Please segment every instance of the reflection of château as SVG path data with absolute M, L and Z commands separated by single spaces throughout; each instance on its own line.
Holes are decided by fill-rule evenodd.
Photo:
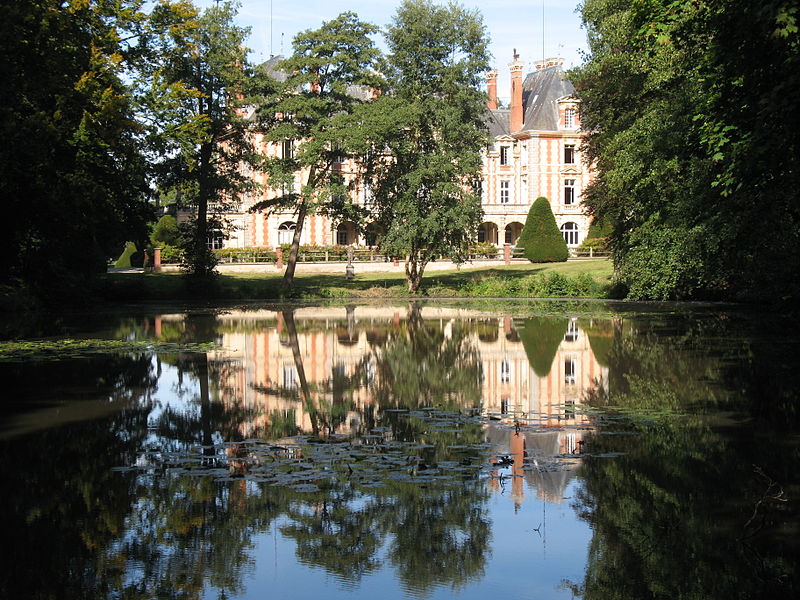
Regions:
M 405 307 L 352 307 L 306 307 L 293 310 L 290 317 L 279 311 L 234 311 L 217 317 L 223 350 L 209 354 L 210 361 L 221 361 L 236 367 L 222 371 L 227 380 L 219 382 L 222 403 L 238 405 L 253 411 L 255 416 L 241 426 L 244 436 L 276 433 L 277 420 L 296 431 L 328 435 L 360 432 L 363 415 L 374 409 L 374 386 L 379 376 L 375 364 L 388 340 L 406 334 L 410 317 Z M 483 312 L 458 309 L 422 307 L 419 314 L 425 327 L 438 329 L 446 340 L 458 328 L 478 354 L 483 375 L 481 394 L 483 412 L 500 421 L 487 427 L 486 438 L 517 458 L 514 469 L 523 475 L 520 451 L 547 456 L 580 452 L 580 427 L 588 424 L 586 416 L 578 410 L 582 397 L 595 386 L 606 386 L 609 371 L 597 361 L 587 334 L 575 319 L 513 319 L 509 316 L 496 317 Z M 543 474 L 525 470 L 524 477 L 549 499 L 559 499 L 569 474 L 561 472 Z M 337 411 L 340 415 L 323 430 L 314 421 L 314 413 Z M 513 423 L 520 423 L 520 435 L 515 437 Z

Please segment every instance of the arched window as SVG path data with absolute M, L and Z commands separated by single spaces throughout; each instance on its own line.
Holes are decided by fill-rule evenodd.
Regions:
M 565 240 L 568 246 L 578 246 L 578 226 L 573 222 L 568 222 L 561 226 L 561 230 Z
M 296 223 L 292 222 L 284 222 L 279 226 L 278 231 L 278 245 L 291 244 L 293 239 L 294 233 L 296 229 Z

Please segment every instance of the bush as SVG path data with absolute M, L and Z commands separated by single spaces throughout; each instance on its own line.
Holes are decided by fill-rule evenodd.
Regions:
M 168 246 L 175 247 L 180 246 L 181 237 L 178 225 L 176 219 L 171 215 L 165 213 L 153 227 L 150 237 L 150 240 L 154 247 L 164 247 Z
M 183 251 L 181 248 L 169 245 L 161 245 L 161 260 L 162 264 L 180 264 L 183 260 Z
M 532 262 L 536 263 L 549 262 L 563 262 L 567 260 L 569 253 L 565 240 L 557 225 L 549 204 L 546 198 L 540 196 L 532 205 L 522 232 L 517 244 L 525 249 L 525 257 Z
M 143 253 L 139 251 L 133 242 L 127 242 L 125 248 L 120 256 L 114 264 L 114 268 L 124 268 L 141 267 L 143 263 Z
M 498 254 L 498 248 L 490 242 L 476 242 L 471 245 L 469 249 L 469 254 L 474 256 L 490 258 L 496 258 Z
M 213 250 L 213 252 L 219 262 L 224 263 L 255 262 L 265 262 L 272 263 L 277 260 L 276 254 L 274 250 L 263 247 L 231 247 Z

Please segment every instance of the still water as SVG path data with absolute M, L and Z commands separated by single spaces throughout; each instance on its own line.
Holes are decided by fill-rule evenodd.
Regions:
M 0 597 L 5 598 L 627 598 L 751 598 L 798 593 L 798 346 L 797 327 L 781 318 L 717 306 L 677 307 L 552 302 L 489 304 L 272 305 L 213 309 L 133 309 L 127 314 L 72 315 L 28 333 L 39 342 L 5 342 L 0 357 L 0 372 L 5 390 L 0 422 L 0 521 L 6 557 L 0 563 Z

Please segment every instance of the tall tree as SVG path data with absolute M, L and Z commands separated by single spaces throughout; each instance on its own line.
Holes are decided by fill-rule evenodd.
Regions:
M 405 270 L 409 292 L 417 293 L 426 265 L 438 256 L 448 255 L 457 260 L 473 237 L 481 218 L 480 198 L 472 188 L 480 169 L 480 151 L 488 139 L 483 120 L 486 97 L 481 90 L 482 75 L 488 68 L 488 39 L 480 14 L 453 3 L 441 7 L 427 0 L 406 0 L 401 4 L 386 35 L 389 51 L 386 72 L 390 84 L 386 93 L 367 109 L 373 117 L 367 137 L 375 135 L 374 150 L 366 166 L 367 175 L 373 183 L 374 195 L 372 217 L 381 233 L 381 247 L 386 254 L 407 257 Z
M 183 202 L 194 208 L 195 216 L 185 237 L 187 268 L 191 274 L 202 277 L 212 274 L 216 261 L 208 246 L 208 240 L 221 225 L 220 214 L 239 201 L 241 195 L 253 187 L 254 182 L 247 172 L 258 161 L 249 132 L 251 123 L 247 111 L 248 95 L 255 80 L 247 59 L 244 41 L 248 31 L 233 24 L 238 5 L 231 2 L 218 3 L 201 13 L 189 0 L 159 0 L 152 13 L 151 67 L 143 70 L 140 82 L 143 117 L 151 126 L 149 139 L 157 178 L 163 189 L 178 189 Z
M 359 20 L 355 13 L 345 12 L 317 29 L 302 32 L 293 39 L 294 54 L 277 66 L 287 75 L 277 95 L 264 97 L 258 109 L 259 122 L 265 131 L 265 140 L 281 146 L 281 156 L 264 158 L 264 167 L 269 175 L 269 186 L 281 192 L 278 196 L 256 204 L 252 210 L 276 208 L 293 209 L 296 213 L 296 224 L 284 279 L 289 286 L 293 283 L 299 245 L 306 216 L 318 211 L 356 219 L 356 209 L 350 201 L 348 186 L 334 166 L 350 158 L 357 158 L 348 140 L 350 124 L 347 119 L 358 105 L 371 99 L 373 92 L 382 86 L 382 79 L 375 70 L 380 54 L 369 36 L 377 32 L 377 27 Z M 300 180 L 299 190 L 294 186 Z
M 800 120 L 800 102 L 785 90 L 796 88 L 800 43 L 797 24 L 797 3 L 793 0 L 770 0 L 752 5 L 728 0 L 620 2 L 587 0 L 581 8 L 591 47 L 590 61 L 571 75 L 582 98 L 582 122 L 588 134 L 587 153 L 598 169 L 598 176 L 586 194 L 586 205 L 596 216 L 607 217 L 613 225 L 611 240 L 619 278 L 630 287 L 629 297 L 658 299 L 704 297 L 770 298 L 800 294 L 795 273 L 800 267 L 800 216 L 797 199 L 797 127 Z
M 132 100 L 124 81 L 139 53 L 137 42 L 143 19 L 140 0 L 101 1 L 97 0 L 32 0 L 28 2 L 3 2 L 0 6 L 0 77 L 7 92 L 0 106 L 0 130 L 4 139 L 0 152 L 0 194 L 7 220 L 0 243 L 0 282 L 25 281 L 48 297 L 62 299 L 67 288 L 79 290 L 85 277 L 104 270 L 108 257 L 118 255 L 127 238 L 145 239 L 149 214 L 144 162 L 138 146 L 139 125 L 134 118 Z

